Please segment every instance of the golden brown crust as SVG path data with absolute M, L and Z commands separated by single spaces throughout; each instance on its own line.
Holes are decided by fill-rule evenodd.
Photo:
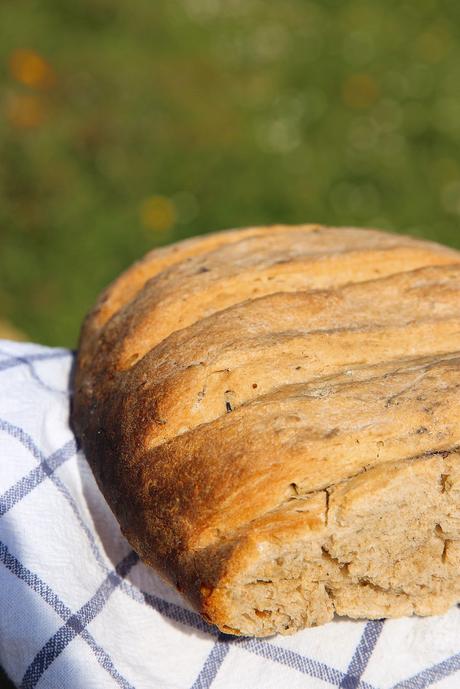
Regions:
M 100 486 L 127 537 L 143 558 L 181 589 L 209 619 L 228 631 L 263 635 L 326 621 L 333 613 L 374 616 L 433 612 L 457 599 L 460 585 L 452 573 L 458 555 L 454 545 L 442 551 L 443 575 L 433 571 L 423 594 L 405 570 L 417 554 L 383 532 L 381 541 L 393 560 L 385 576 L 365 554 L 370 501 L 374 498 L 381 507 L 380 518 L 385 525 L 387 503 L 407 494 L 400 509 L 408 525 L 416 522 L 407 504 L 422 491 L 432 496 L 432 511 L 447 524 L 455 523 L 456 491 L 439 497 L 439 475 L 455 476 L 460 438 L 460 253 L 438 245 L 375 231 L 313 226 L 257 228 L 201 237 L 148 255 L 108 288 L 84 324 L 76 369 L 73 422 Z M 353 539 L 353 520 L 343 521 L 350 498 L 365 526 L 353 568 L 345 551 Z M 441 540 L 428 517 L 416 526 L 429 564 L 437 555 Z M 460 516 L 457 525 L 442 542 L 454 544 L 460 537 Z M 415 475 L 414 486 L 406 487 L 409 470 Z M 446 581 L 436 590 L 433 576 Z M 393 482 L 384 480 L 387 466 Z M 293 600 L 290 611 L 283 601 Z

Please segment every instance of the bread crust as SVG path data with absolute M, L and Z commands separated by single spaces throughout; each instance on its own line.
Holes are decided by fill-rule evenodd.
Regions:
M 460 480 L 457 449 L 460 445 L 460 253 L 432 243 L 375 231 L 310 225 L 265 227 L 210 235 L 152 252 L 107 288 L 83 325 L 75 372 L 72 422 L 101 489 L 129 541 L 145 561 L 175 585 L 212 622 L 226 632 L 264 636 L 329 621 L 335 612 L 361 618 L 434 613 L 459 600 Z

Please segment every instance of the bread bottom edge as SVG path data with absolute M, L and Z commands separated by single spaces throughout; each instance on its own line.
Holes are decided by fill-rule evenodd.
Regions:
M 424 616 L 441 614 L 460 600 L 460 456 L 457 452 L 445 453 L 381 465 L 326 490 L 292 497 L 274 514 L 253 524 L 230 553 L 218 581 L 202 583 L 200 607 L 203 616 L 226 633 L 247 636 L 269 636 L 277 633 L 290 634 L 300 629 L 327 623 L 336 615 L 360 619 L 375 619 L 417 615 Z

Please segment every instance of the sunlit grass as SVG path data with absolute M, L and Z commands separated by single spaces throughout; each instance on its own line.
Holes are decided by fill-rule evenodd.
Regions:
M 0 318 L 38 341 L 75 345 L 80 321 L 101 288 L 123 268 L 153 246 L 210 230 L 260 223 L 318 221 L 333 224 L 372 226 L 433 238 L 460 248 L 460 4 L 454 0 L 397 2 L 353 0 L 285 0 L 282 4 L 257 0 L 84 0 L 49 0 L 42 4 L 4 3 L 0 4 L 2 95 L 0 101 Z

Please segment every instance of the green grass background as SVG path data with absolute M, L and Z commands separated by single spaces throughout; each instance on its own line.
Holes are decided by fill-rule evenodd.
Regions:
M 31 339 L 51 344 L 75 346 L 80 321 L 102 287 L 150 247 L 195 234 L 258 223 L 315 221 L 333 224 L 367 225 L 433 238 L 460 248 L 460 3 L 456 0 L 282 0 L 41 0 L 4 0 L 0 4 L 0 318 L 15 325 Z M 10 64 L 17 50 L 33 50 L 47 62 L 56 82 L 48 88 L 21 83 Z M 40 111 L 37 123 L 24 125 L 16 111 L 25 104 Z M 146 210 L 160 196 L 160 219 Z

